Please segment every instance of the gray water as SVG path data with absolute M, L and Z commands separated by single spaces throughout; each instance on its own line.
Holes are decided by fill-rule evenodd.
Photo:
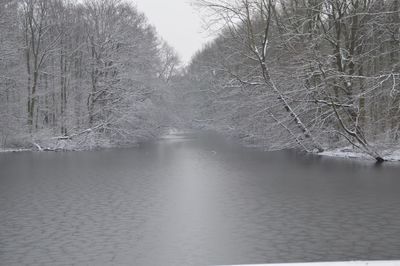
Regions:
M 264 152 L 242 147 L 211 134 L 175 135 L 174 136 L 130 149 L 118 149 L 90 152 L 0 154 L 0 265 L 202 265 L 285 262 L 393 259 L 400 259 L 400 166 L 386 164 L 380 167 L 370 162 L 347 161 L 287 152 Z

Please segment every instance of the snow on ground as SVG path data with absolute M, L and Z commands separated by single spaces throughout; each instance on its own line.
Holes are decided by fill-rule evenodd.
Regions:
M 390 155 L 386 156 L 386 159 L 389 161 L 400 161 L 400 150 L 395 150 L 397 151 L 392 152 Z
M 327 150 L 318 154 L 318 155 L 331 157 L 344 158 L 366 160 L 375 160 L 372 157 L 360 151 L 356 150 L 350 146 L 346 146 L 348 147 L 344 147 L 333 149 Z M 165 134 L 160 137 L 160 139 L 183 139 L 186 137 L 187 131 L 183 131 L 175 128 L 171 128 Z M 387 150 L 382 152 L 384 159 L 388 161 L 395 162 L 400 161 L 400 149 L 396 150 Z M 0 153 L 13 152 L 22 152 L 33 151 L 30 149 L 0 149 Z M 61 149 L 66 150 L 70 150 L 66 146 L 66 144 L 62 142 Z
M 160 139 L 180 139 L 185 138 L 185 136 L 187 133 L 187 131 L 183 131 L 175 128 L 171 128 L 165 134 L 160 137 Z
M 343 147 L 345 148 L 340 148 L 329 150 L 319 153 L 317 154 L 319 155 L 332 157 L 347 158 L 356 159 L 369 160 L 373 160 L 375 159 L 366 154 L 356 150 L 350 147 Z M 387 150 L 382 152 L 383 156 L 384 159 L 388 161 L 400 161 L 400 150 Z
M 0 147 L 0 153 L 15 152 L 23 152 L 32 151 L 29 149 L 1 149 Z
M 295 263 L 267 264 L 257 264 L 249 265 L 251 264 L 245 265 L 234 265 L 237 266 L 344 266 L 348 265 L 353 266 L 400 266 L 400 261 L 351 261 L 347 262 L 324 262 L 302 263 Z
M 317 154 L 319 155 L 332 157 L 349 158 L 362 159 L 373 160 L 373 158 L 364 153 L 357 151 L 349 147 L 345 147 L 343 148 L 339 148 L 331 150 L 327 150 Z

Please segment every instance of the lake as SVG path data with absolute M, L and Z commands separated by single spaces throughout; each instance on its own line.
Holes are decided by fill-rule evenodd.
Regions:
M 286 151 L 266 152 L 241 146 L 213 133 L 178 133 L 134 148 L 81 152 L 37 153 L 33 152 L 0 154 L 0 265 L 205 265 L 257 263 L 400 259 L 400 166 L 393 164 L 376 165 L 372 162 L 329 158 Z

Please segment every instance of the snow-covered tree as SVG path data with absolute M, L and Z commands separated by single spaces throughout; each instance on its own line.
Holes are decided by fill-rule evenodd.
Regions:
M 213 121 L 214 125 L 225 124 L 248 139 L 257 139 L 271 148 L 278 146 L 295 147 L 310 151 L 349 143 L 381 162 L 383 156 L 380 151 L 386 145 L 397 144 L 399 115 L 398 108 L 398 30 L 399 24 L 398 1 L 330 0 L 312 0 L 308 1 L 288 0 L 243 0 L 235 1 L 213 0 L 198 0 L 198 5 L 202 7 L 212 24 L 223 29 L 216 40 L 196 56 L 190 67 L 188 79 L 201 75 L 205 77 L 196 83 L 201 96 L 196 100 L 203 103 L 201 111 L 212 116 L 196 120 Z
M 15 137 L 26 143 L 33 143 L 37 146 L 64 147 L 68 145 L 77 147 L 131 144 L 139 140 L 154 136 L 164 130 L 168 112 L 163 110 L 163 102 L 168 97 L 160 97 L 166 90 L 168 81 L 174 73 L 178 61 L 175 53 L 157 35 L 152 27 L 147 24 L 145 16 L 127 1 L 117 0 L 88 0 L 84 1 L 52 0 L 22 0 L 8 1 L 2 0 L 1 5 L 0 40 L 2 44 L 0 50 L 1 68 L 8 69 L 1 81 L 2 112 L 19 116 L 18 122 L 7 116 L 0 120 L 1 135 L 3 139 L 11 133 L 5 132 L 5 126 L 18 128 L 20 136 Z M 11 97 L 11 88 L 15 91 L 15 99 Z M 4 141 L 3 145 L 10 145 Z

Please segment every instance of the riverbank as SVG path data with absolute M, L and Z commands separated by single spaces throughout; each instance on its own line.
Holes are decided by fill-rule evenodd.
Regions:
M 109 142 L 101 141 L 94 141 L 92 138 L 91 141 L 84 143 L 80 142 L 77 143 L 69 139 L 59 140 L 52 139 L 52 142 L 49 142 L 43 145 L 42 143 L 38 144 L 36 142 L 32 144 L 32 148 L 0 148 L 0 153 L 14 152 L 45 151 L 82 151 L 124 147 L 136 147 L 140 142 L 131 143 L 128 145 L 113 145 Z M 349 146 L 345 147 L 337 148 L 329 148 L 322 152 L 313 154 L 321 156 L 337 158 L 363 160 L 370 161 L 374 161 L 374 158 L 364 153 Z M 388 149 L 381 152 L 387 162 L 400 162 L 400 149 Z M 265 149 L 264 145 L 257 143 L 250 143 L 241 137 L 230 134 L 226 134 L 226 132 L 220 132 L 224 135 L 229 138 L 235 139 L 245 146 L 254 148 Z M 152 138 L 160 138 L 158 139 L 170 138 L 179 135 L 185 134 L 188 132 L 175 129 L 169 129 L 171 130 Z
M 42 135 L 31 137 L 33 136 L 25 136 L 17 139 L 13 142 L 8 143 L 8 145 L 4 147 L 0 147 L 0 153 L 29 152 L 51 152 L 74 151 L 86 151 L 119 148 L 126 148 L 135 147 L 142 143 L 156 139 L 171 133 L 164 130 L 150 131 L 127 138 L 123 141 L 116 141 L 97 132 L 91 130 L 87 130 L 82 133 L 69 135 L 70 136 L 54 136 Z
M 0 153 L 9 153 L 32 152 L 72 152 L 89 151 L 93 151 L 106 149 L 119 148 L 123 148 L 136 147 L 140 142 L 136 142 L 128 145 L 114 145 L 110 144 L 104 145 L 82 145 L 80 146 L 75 143 L 70 145 L 66 144 L 62 145 L 51 145 L 51 146 L 34 143 L 31 148 L 0 148 Z
M 4 149 L 0 148 L 0 153 L 10 153 L 21 152 L 25 152 L 32 151 L 32 149 L 6 149 L 6 148 Z
M 240 134 L 230 129 L 216 128 L 211 128 L 208 130 L 214 130 L 227 137 L 236 140 L 245 146 L 260 149 L 267 151 L 283 150 L 288 149 L 288 150 L 295 149 L 296 143 L 280 143 L 278 146 L 277 143 L 271 143 L 260 137 L 257 137 L 253 135 L 249 135 L 244 133 Z M 310 151 L 309 153 L 322 156 L 347 159 L 351 159 L 367 161 L 372 161 L 376 162 L 376 158 L 372 157 L 361 150 L 351 146 L 333 147 L 327 147 L 328 145 L 324 145 L 324 152 L 318 152 Z M 385 162 L 400 162 L 400 146 L 389 147 L 391 145 L 377 145 L 377 147 L 380 147 L 379 152 Z
M 368 155 L 362 152 L 356 150 L 350 147 L 343 147 L 341 148 L 331 149 L 327 149 L 326 151 L 316 154 L 323 156 L 341 158 L 355 159 L 364 160 L 375 160 L 375 159 Z M 389 162 L 396 162 L 400 161 L 400 149 L 395 149 L 397 150 L 386 150 L 382 151 L 383 159 Z
M 208 128 L 207 130 L 215 131 L 231 139 L 235 140 L 239 142 L 246 147 L 250 147 L 264 150 L 265 151 L 270 151 L 290 149 L 295 149 L 293 144 L 285 146 L 285 144 L 279 148 L 274 144 L 272 145 L 264 139 L 255 137 L 256 136 L 250 136 L 246 134 L 238 134 L 237 132 L 230 130 L 218 128 Z M 331 147 L 324 147 L 325 150 L 322 152 L 309 152 L 312 154 L 328 157 L 359 160 L 368 161 L 375 161 L 377 160 L 366 153 L 351 146 L 346 146 L 344 147 L 335 148 Z M 398 147 L 386 148 L 379 151 L 385 162 L 400 162 L 400 146 L 396 146 Z

